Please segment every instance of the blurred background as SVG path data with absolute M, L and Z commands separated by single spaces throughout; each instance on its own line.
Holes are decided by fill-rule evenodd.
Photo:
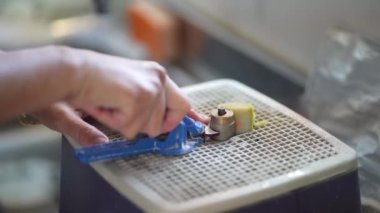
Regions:
M 24 48 L 55 44 L 87 49 L 128 58 L 156 60 L 166 67 L 170 76 L 181 86 L 222 78 L 233 78 L 250 86 L 309 118 L 357 150 L 359 161 L 363 212 L 380 212 L 380 124 L 377 116 L 380 105 L 379 73 L 380 63 L 379 54 L 380 28 L 378 24 L 380 17 L 380 2 L 376 0 L 285 0 L 281 1 L 267 0 L 242 0 L 238 1 L 218 0 L 168 0 L 142 1 L 120 0 L 33 0 L 0 0 L 0 49 L 8 51 Z M 16 119 L 0 125 L 0 212 L 57 212 L 59 197 L 60 146 L 61 135 L 42 126 L 21 126 Z

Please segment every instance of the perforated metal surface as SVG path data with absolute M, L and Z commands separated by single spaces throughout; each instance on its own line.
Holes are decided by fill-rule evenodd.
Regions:
M 248 133 L 236 136 L 227 141 L 221 142 L 210 142 L 198 148 L 190 154 L 178 157 L 171 157 L 148 154 L 116 161 L 118 165 L 141 181 L 165 199 L 172 202 L 180 202 L 214 193 L 228 190 L 232 188 L 240 187 L 265 180 L 300 169 L 311 162 L 330 157 L 337 154 L 334 146 L 302 124 L 273 109 L 265 104 L 229 85 L 222 87 L 216 87 L 187 94 L 196 109 L 203 113 L 207 114 L 220 103 L 233 101 L 253 103 L 256 110 L 257 120 L 265 119 L 269 121 L 268 125 Z M 111 138 L 119 138 L 117 134 Z
M 272 107 L 272 102 L 268 102 L 265 98 L 254 96 L 245 90 L 238 87 L 233 83 L 225 82 L 203 86 L 199 89 L 191 89 L 185 90 L 193 105 L 197 110 L 206 114 L 220 103 L 236 101 L 253 103 L 256 113 L 256 120 L 268 119 L 268 125 L 251 132 L 236 136 L 227 141 L 221 142 L 208 142 L 198 148 L 192 153 L 176 157 L 147 154 L 106 163 L 101 166 L 112 167 L 111 172 L 124 175 L 130 179 L 131 177 L 150 192 L 145 196 L 149 197 L 151 192 L 157 198 L 168 203 L 179 204 L 201 199 L 216 194 L 236 190 L 270 181 L 272 179 L 281 177 L 290 178 L 289 174 L 308 168 L 311 172 L 310 165 L 321 161 L 326 162 L 340 155 L 345 155 L 348 149 L 339 142 L 329 140 L 330 136 L 326 137 L 298 120 Z M 112 134 L 112 138 L 119 138 L 119 135 Z

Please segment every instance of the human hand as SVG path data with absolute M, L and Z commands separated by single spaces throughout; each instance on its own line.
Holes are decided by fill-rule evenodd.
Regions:
M 90 145 L 102 143 L 108 141 L 107 136 L 93 126 L 83 121 L 79 113 L 65 103 L 57 103 L 52 105 L 48 108 L 34 112 L 33 115 L 43 124 L 53 130 L 58 131 L 62 133 L 71 137 L 81 145 Z
M 34 112 L 33 116 L 37 118 L 40 123 L 46 126 L 51 129 L 62 133 L 66 135 L 71 137 L 81 145 L 84 146 L 98 144 L 107 142 L 109 140 L 107 136 L 95 127 L 81 119 L 86 116 L 85 113 L 75 110 L 64 102 L 54 104 L 48 108 Z M 188 115 L 194 119 L 206 123 L 208 122 L 208 117 L 191 110 Z
M 129 60 L 122 58 L 100 54 L 93 52 L 80 50 L 74 53 L 81 59 L 78 67 L 80 68 L 79 83 L 72 91 L 67 101 L 75 107 L 83 110 L 104 124 L 120 132 L 129 139 L 133 138 L 139 133 L 145 133 L 152 137 L 171 130 L 181 121 L 184 116 L 190 112 L 190 116 L 202 120 L 201 116 L 193 111 L 190 111 L 190 105 L 176 84 L 168 77 L 164 68 L 155 62 Z
M 138 133 L 146 133 L 151 136 L 155 136 L 161 133 L 169 131 L 175 127 L 187 112 L 194 118 L 200 120 L 200 116 L 190 110 L 190 105 L 179 89 L 166 74 L 165 69 L 156 63 L 152 62 L 131 60 L 97 53 L 89 51 L 57 46 L 44 47 L 6 52 L 0 54 L 0 108 L 0 122 L 8 120 L 15 116 L 25 113 L 38 112 L 43 123 L 52 128 L 72 136 L 80 141 L 92 141 L 81 138 L 94 137 L 93 143 L 105 139 L 96 129 L 86 130 L 90 127 L 78 118 L 68 106 L 81 109 L 85 111 L 107 126 L 120 132 L 128 138 L 132 138 Z M 88 136 L 80 136 L 87 133 L 76 133 L 77 128 L 81 132 L 93 132 Z M 73 122 L 73 128 L 65 126 Z

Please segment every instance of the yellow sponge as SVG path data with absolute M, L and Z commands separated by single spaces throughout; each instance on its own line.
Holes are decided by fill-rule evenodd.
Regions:
M 254 106 L 250 103 L 229 102 L 226 103 L 221 104 L 219 105 L 224 107 L 224 108 L 232 110 L 234 114 L 235 118 L 236 134 L 241 134 L 252 130 L 254 125 L 255 115 Z

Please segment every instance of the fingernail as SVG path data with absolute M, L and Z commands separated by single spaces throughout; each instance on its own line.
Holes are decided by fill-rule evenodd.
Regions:
M 202 119 L 206 119 L 204 120 L 209 119 L 209 116 L 207 116 L 203 114 L 201 114 Z
M 107 143 L 109 140 L 109 139 L 102 136 L 98 136 L 100 137 L 97 137 L 93 139 L 92 143 L 97 144 Z

